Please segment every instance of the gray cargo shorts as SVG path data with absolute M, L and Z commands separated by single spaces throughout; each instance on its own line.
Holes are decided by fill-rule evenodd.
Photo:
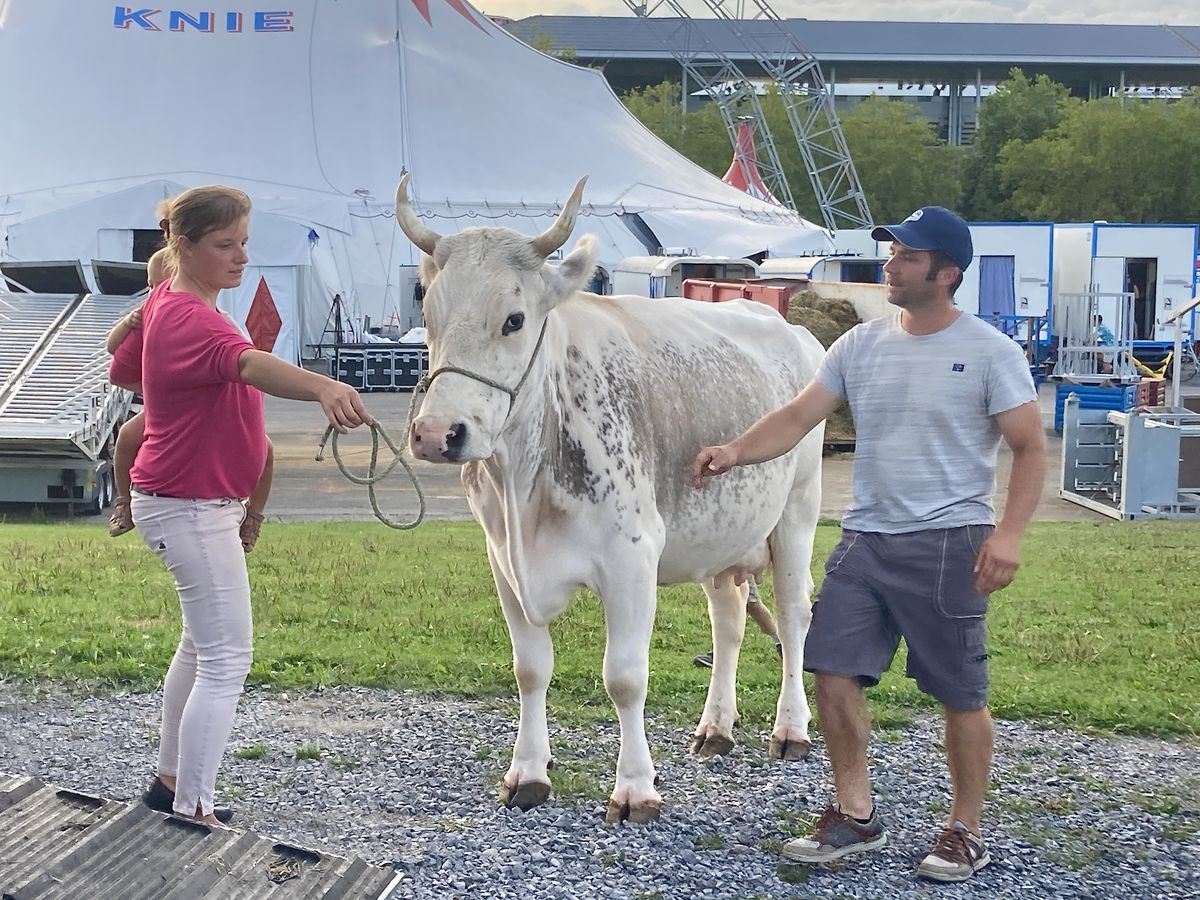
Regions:
M 899 534 L 845 531 L 829 558 L 804 650 L 804 669 L 858 678 L 866 686 L 874 686 L 889 667 L 902 636 L 908 648 L 906 673 L 920 689 L 953 710 L 973 710 L 986 706 L 989 687 L 986 614 L 989 597 L 976 593 L 974 567 L 980 548 L 995 529 L 983 524 Z

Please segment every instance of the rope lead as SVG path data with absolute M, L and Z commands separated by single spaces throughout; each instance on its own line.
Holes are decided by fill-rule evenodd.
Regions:
M 315 460 L 323 461 L 326 444 L 332 439 L 332 454 L 340 472 L 352 483 L 367 486 L 370 504 L 377 519 L 388 527 L 399 530 L 410 530 L 421 524 L 426 514 L 426 501 L 422 487 L 414 471 L 403 455 L 403 449 L 397 446 L 380 423 L 376 422 L 370 426 L 372 438 L 371 454 L 366 477 L 360 476 L 350 471 L 341 458 L 338 447 L 339 434 L 331 425 L 327 428 L 319 444 Z M 380 508 L 376 494 L 376 486 L 390 475 L 398 464 L 402 466 L 416 492 L 419 503 L 419 510 L 415 518 L 409 521 L 399 521 L 389 518 Z M 393 459 L 382 471 L 378 471 L 378 460 L 381 437 L 393 454 Z M 419 391 L 413 391 L 405 434 L 410 434 L 416 410 Z

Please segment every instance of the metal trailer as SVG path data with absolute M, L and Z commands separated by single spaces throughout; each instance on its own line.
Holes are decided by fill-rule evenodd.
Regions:
M 105 337 L 115 323 L 140 303 L 144 295 L 0 293 L 0 444 L 0 502 L 68 507 L 72 511 L 99 513 L 114 497 L 111 461 L 117 431 L 129 415 L 133 394 L 108 384 L 107 371 L 110 359 L 105 347 Z
M 1156 518 L 1200 520 L 1200 483 L 1195 481 L 1195 466 L 1187 464 L 1198 457 L 1189 445 L 1200 440 L 1200 415 L 1184 408 L 1167 407 L 1129 412 L 1084 408 L 1075 394 L 1068 396 L 1064 409 L 1063 450 L 1059 497 L 1119 520 Z

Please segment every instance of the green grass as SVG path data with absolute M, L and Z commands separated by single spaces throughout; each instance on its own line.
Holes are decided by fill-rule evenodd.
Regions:
M 315 744 L 306 744 L 296 748 L 294 756 L 298 760 L 318 760 L 322 758 L 323 752 L 321 748 Z
M 261 760 L 267 758 L 269 751 L 269 746 L 264 743 L 256 743 L 233 750 L 233 755 L 238 758 L 244 760 Z
M 433 693 L 507 698 L 515 695 L 510 646 L 486 562 L 482 533 L 473 522 L 433 523 L 399 534 L 372 523 L 274 524 L 250 558 L 256 625 L 252 684 L 304 688 L 335 685 L 402 687 Z M 1189 523 L 1088 524 L 1046 523 L 1032 526 L 1018 582 L 993 598 L 990 619 L 994 710 L 1001 717 L 1034 719 L 1057 725 L 1126 733 L 1200 735 L 1200 634 L 1193 606 L 1200 575 L 1200 527 Z M 158 686 L 178 636 L 178 605 L 168 573 L 134 535 L 112 541 L 98 524 L 13 524 L 0 528 L 0 678 L 147 689 Z M 691 665 L 691 657 L 709 645 L 705 601 L 698 586 L 662 588 L 652 649 L 648 710 L 676 723 L 692 722 L 702 708 L 708 673 Z M 552 628 L 556 641 L 556 671 L 549 698 L 555 716 L 570 722 L 613 717 L 600 677 L 604 630 L 598 600 L 583 592 Z M 750 626 L 739 681 L 739 703 L 745 734 L 770 728 L 778 686 L 778 661 L 769 642 Z M 931 704 L 904 676 L 902 654 L 879 687 L 870 692 L 873 714 L 880 727 L 902 727 Z M 838 531 L 826 524 L 818 530 L 816 574 Z

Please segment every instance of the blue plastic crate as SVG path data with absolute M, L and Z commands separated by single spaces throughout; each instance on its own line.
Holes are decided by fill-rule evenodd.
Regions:
M 1099 409 L 1129 412 L 1135 407 L 1137 395 L 1137 385 L 1109 386 L 1100 386 L 1069 384 L 1059 384 L 1056 389 L 1055 410 L 1055 431 L 1061 433 L 1063 429 L 1064 410 L 1067 397 L 1073 393 L 1078 396 L 1081 409 Z

